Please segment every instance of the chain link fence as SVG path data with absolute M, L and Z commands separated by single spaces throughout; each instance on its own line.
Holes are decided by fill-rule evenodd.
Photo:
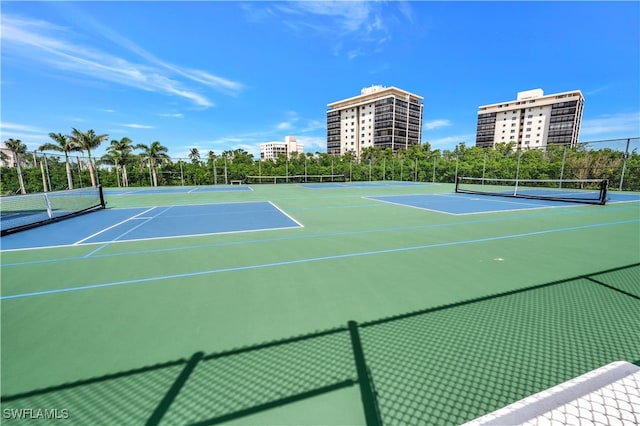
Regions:
M 343 175 L 347 181 L 404 181 L 454 183 L 457 176 L 509 179 L 609 179 L 609 189 L 619 190 L 640 191 L 640 137 L 582 142 L 576 146 L 554 145 L 545 150 L 536 149 L 517 151 L 510 145 L 501 145 L 493 149 L 466 147 L 464 143 L 458 144 L 454 150 L 434 150 L 427 144 L 394 153 L 390 151 L 370 151 L 357 158 L 351 154 L 336 157 L 321 153 L 294 156 L 289 159 L 282 157 L 275 161 L 256 161 L 247 153 L 239 157 L 219 156 L 202 160 L 198 158 L 166 158 L 154 160 L 134 155 L 117 164 L 83 156 L 41 152 L 30 152 L 18 155 L 18 162 L 12 152 L 2 149 L 0 192 L 5 195 L 22 193 L 22 186 L 26 192 L 42 192 L 85 187 L 100 184 L 106 187 L 137 186 L 179 186 L 228 184 L 232 181 L 246 181 L 248 176 L 276 176 L 285 177 L 282 182 L 294 182 L 286 176 L 318 176 Z M 96 171 L 92 180 L 92 166 Z

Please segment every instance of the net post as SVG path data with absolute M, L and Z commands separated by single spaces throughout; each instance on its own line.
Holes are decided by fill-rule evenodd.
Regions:
M 43 195 L 45 202 L 48 218 L 51 219 L 53 218 L 53 213 L 49 197 L 48 197 L 47 193 L 43 193 Z
M 460 176 L 456 176 L 455 181 L 455 193 L 459 193 Z
M 358 329 L 358 325 L 356 321 L 349 321 L 348 324 L 356 367 L 366 422 L 367 426 L 382 426 L 382 421 L 373 384 L 367 367 Z
M 106 208 L 106 203 L 104 197 L 103 189 L 102 184 L 98 184 L 97 188 L 99 193 L 100 205 L 102 208 Z
M 605 179 L 600 182 L 600 205 L 604 205 L 606 203 L 607 195 L 608 180 L 606 179 Z

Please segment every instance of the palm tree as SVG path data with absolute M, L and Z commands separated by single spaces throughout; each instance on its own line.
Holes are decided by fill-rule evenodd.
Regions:
M 199 150 L 196 148 L 191 148 L 189 155 L 188 155 L 193 164 L 196 165 L 199 163 L 200 157 Z
M 57 143 L 45 143 L 38 148 L 40 151 L 51 150 L 64 153 L 65 157 L 67 179 L 68 183 L 68 189 L 73 189 L 73 183 L 70 164 L 69 161 L 69 153 L 75 151 L 80 151 L 80 148 L 75 143 L 71 141 L 69 137 L 61 134 L 62 133 L 56 133 L 50 132 L 49 137 Z
M 27 147 L 20 139 L 16 139 L 10 138 L 4 142 L 5 146 L 11 151 L 14 157 L 14 161 L 16 165 L 21 194 L 26 194 L 26 190 L 24 184 L 21 167 L 20 163 L 21 161 L 19 157 L 22 154 L 26 154 Z
M 101 161 L 115 165 L 117 174 L 120 167 L 122 170 L 122 187 L 128 187 L 128 183 L 127 164 L 131 158 L 130 153 L 135 148 L 132 143 L 132 140 L 127 137 L 123 137 L 120 141 L 116 140 L 111 140 L 109 148 L 107 150 L 107 154 L 101 157 Z M 120 181 L 118 179 L 118 185 L 120 185 Z
M 104 141 L 108 139 L 108 134 L 96 135 L 94 130 L 91 129 L 84 133 L 73 127 L 70 138 L 72 142 L 79 146 L 83 151 L 87 151 L 89 164 L 89 168 L 92 186 L 96 186 L 96 180 L 94 167 L 91 155 L 91 150 L 96 148 Z
M 164 146 L 158 141 L 153 141 L 150 146 L 142 144 L 135 145 L 137 149 L 142 149 L 143 151 L 142 155 L 143 159 L 147 160 L 152 176 L 152 183 L 153 187 L 158 186 L 157 172 L 156 165 L 157 165 L 170 160 L 170 157 L 167 155 L 168 149 Z

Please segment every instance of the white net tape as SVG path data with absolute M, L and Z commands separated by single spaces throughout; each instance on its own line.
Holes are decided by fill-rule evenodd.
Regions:
M 465 424 L 465 426 L 494 425 L 619 425 L 640 425 L 640 367 L 623 361 L 612 363 L 546 390 L 530 396 Z

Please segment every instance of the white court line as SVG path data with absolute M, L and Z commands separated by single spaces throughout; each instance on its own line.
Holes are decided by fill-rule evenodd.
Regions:
M 284 215 L 294 222 L 300 227 L 305 227 L 301 223 L 284 211 L 272 202 L 270 201 L 266 201 L 270 204 Z
M 528 206 L 526 207 L 505 209 L 503 210 L 494 210 L 480 211 L 461 213 L 453 213 L 443 210 L 434 209 L 380 199 L 376 199 L 375 196 L 363 196 L 362 198 L 384 203 L 385 203 L 422 210 L 455 216 L 475 215 L 480 214 L 513 212 L 527 210 L 532 210 L 550 208 L 558 208 L 577 207 L 581 205 L 578 203 L 570 203 L 554 205 L 548 205 L 532 203 L 525 203 L 516 201 L 498 200 L 480 198 L 471 196 L 463 196 L 463 197 L 447 194 L 410 194 L 407 196 L 436 196 L 456 198 L 460 198 L 472 201 L 484 201 L 508 204 L 514 204 L 520 206 Z M 396 196 L 400 198 L 405 196 Z M 377 196 L 380 197 L 387 197 L 385 196 Z
M 142 215 L 156 208 L 157 207 L 151 207 L 151 208 L 115 224 L 101 230 L 87 237 L 76 242 L 71 244 L 72 245 L 77 245 L 82 243 L 85 241 L 105 232 L 131 220 L 138 218 L 138 216 Z
M 46 290 L 0 296 L 0 300 L 5 300 L 62 293 L 143 283 L 163 280 L 182 279 L 199 276 L 269 268 L 301 264 L 336 260 L 394 253 L 402 253 L 412 251 L 481 243 L 522 238 L 571 231 L 576 231 L 608 226 L 635 223 L 639 221 L 638 219 L 559 228 L 482 238 L 444 242 L 414 246 L 409 246 L 358 252 L 353 252 L 341 254 L 307 258 L 290 259 L 276 262 L 252 264 L 240 266 L 196 271 L 184 273 L 145 277 L 123 281 L 107 282 L 96 284 Z

